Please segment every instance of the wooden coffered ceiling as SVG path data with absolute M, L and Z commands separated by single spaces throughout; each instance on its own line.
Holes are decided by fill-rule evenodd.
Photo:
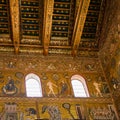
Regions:
M 94 56 L 99 50 L 99 38 L 101 25 L 103 16 L 104 4 L 104 0 L 1 0 L 0 3 L 0 52 L 13 52 L 17 54 L 26 53 L 36 53 L 45 55 L 56 54 L 61 54 L 75 56 L 79 56 L 85 55 Z

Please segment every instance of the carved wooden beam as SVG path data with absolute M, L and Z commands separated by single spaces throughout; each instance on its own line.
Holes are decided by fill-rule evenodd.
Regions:
M 73 42 L 72 51 L 72 55 L 75 56 L 76 56 L 79 46 L 80 42 L 83 29 L 86 17 L 89 5 L 90 1 L 91 0 L 81 0 L 79 3 L 79 8 L 78 8 L 75 22 L 75 26 L 74 27 L 72 40 Z
M 78 11 L 79 5 L 81 0 L 76 0 L 76 4 L 75 7 L 76 5 L 75 10 L 75 18 L 76 16 Z
M 20 37 L 20 27 L 19 23 L 20 25 L 20 20 L 19 15 L 20 17 L 19 12 L 19 0 L 10 0 L 10 11 L 11 17 L 12 31 L 12 37 L 15 50 L 15 53 L 18 53 L 19 51 Z
M 53 10 L 54 4 L 54 0 L 44 0 L 44 15 L 43 30 L 43 43 L 44 51 L 44 55 L 47 55 L 48 53 L 49 44 L 51 35 L 52 21 Z

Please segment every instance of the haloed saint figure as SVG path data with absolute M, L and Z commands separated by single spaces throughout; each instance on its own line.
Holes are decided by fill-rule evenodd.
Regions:
M 9 75 L 8 78 L 8 83 L 7 81 L 6 85 L 3 86 L 3 90 L 4 94 L 12 95 L 16 93 L 17 91 L 17 89 L 15 85 L 14 86 L 14 81 Z

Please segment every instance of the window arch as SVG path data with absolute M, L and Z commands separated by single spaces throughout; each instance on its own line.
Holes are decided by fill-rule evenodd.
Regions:
M 82 76 L 78 75 L 75 75 L 71 77 L 71 82 L 74 94 L 75 97 L 89 97 L 89 95 L 87 87 L 85 80 Z
M 36 74 L 31 73 L 27 75 L 26 74 L 25 81 L 26 85 L 25 83 L 26 86 L 26 91 L 27 97 L 42 97 L 42 89 L 40 79 Z

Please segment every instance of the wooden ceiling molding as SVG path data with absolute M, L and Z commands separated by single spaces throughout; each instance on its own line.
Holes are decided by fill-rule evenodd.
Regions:
M 75 56 L 77 55 L 78 47 L 79 49 L 79 44 L 80 42 L 83 29 L 86 18 L 87 13 L 90 1 L 91 0 L 82 0 L 79 2 L 79 6 L 77 14 L 74 28 L 72 40 L 73 42 L 72 51 L 72 55 Z
M 101 11 L 102 8 L 102 13 L 104 13 L 104 9 L 100 5 L 104 4 L 105 0 L 43 0 L 3 0 L 1 1 L 0 2 L 0 52 L 13 52 L 17 54 L 32 53 L 32 54 L 37 53 L 43 55 L 54 55 L 52 54 L 60 55 L 83 56 L 92 56 L 93 58 L 93 55 L 99 52 L 100 37 L 100 33 L 98 28 L 101 28 L 102 24 L 101 25 L 99 20 L 105 19 L 104 18 L 104 16 L 100 15 Z
M 15 52 L 17 55 L 19 51 L 20 41 L 20 24 L 19 26 L 20 21 L 19 8 L 20 10 L 19 5 L 19 0 L 10 0 L 10 10 L 11 18 L 12 32 L 12 36 Z
M 99 47 L 99 43 L 100 41 L 98 42 L 97 33 L 98 24 L 100 23 L 99 19 L 101 19 L 102 22 L 102 18 L 103 19 L 101 15 L 100 16 L 101 11 L 104 11 L 102 7 L 101 8 L 102 2 L 106 2 L 102 0 L 91 0 L 89 6 L 88 11 L 87 13 L 85 22 L 81 38 L 79 46 L 79 54 L 81 50 L 81 53 L 83 49 L 84 53 L 86 51 L 88 51 L 89 54 L 89 51 L 91 55 L 92 51 L 94 54 L 94 52 L 98 52 L 99 50 L 98 45 Z
M 44 47 L 43 53 L 44 55 L 48 55 L 48 52 L 50 40 L 51 35 L 52 21 L 53 8 L 54 4 L 54 0 L 44 0 L 44 17 L 43 32 L 43 49 Z
M 75 12 L 75 16 L 76 16 L 78 11 L 81 0 L 77 0 L 76 3 Z

